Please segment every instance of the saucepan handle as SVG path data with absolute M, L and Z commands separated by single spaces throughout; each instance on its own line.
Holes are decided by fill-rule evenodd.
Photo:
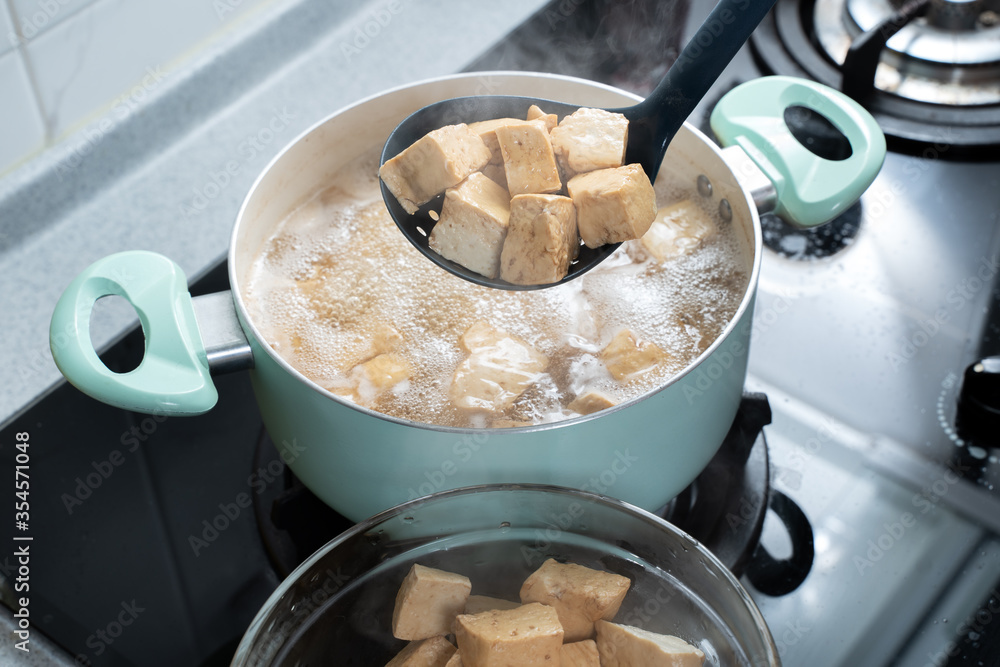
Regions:
M 813 565 L 815 554 L 814 537 L 811 525 L 801 508 L 787 496 L 779 491 L 772 489 L 768 502 L 769 509 L 774 512 L 784 525 L 792 542 L 793 550 L 791 555 L 783 559 L 775 559 L 762 544 L 758 544 L 745 571 L 745 575 L 758 591 L 773 597 L 783 596 L 795 590 L 806 579 Z
M 131 251 L 112 255 L 97 261 L 81 273 L 67 288 L 57 303 L 50 325 L 50 345 L 56 365 L 66 378 L 84 393 L 113 406 L 140 412 L 175 415 L 198 415 L 210 410 L 217 401 L 218 395 L 210 374 L 209 355 L 197 322 L 185 275 L 178 265 L 162 255 L 144 251 Z M 123 296 L 137 311 L 145 337 L 144 357 L 138 367 L 127 373 L 113 373 L 100 359 L 92 344 L 89 331 L 91 313 L 96 300 L 109 295 Z
M 723 146 L 739 146 L 772 183 L 776 192 L 775 213 L 788 222 L 803 227 L 812 227 L 833 219 L 860 198 L 876 177 L 885 158 L 886 146 L 884 135 L 873 117 L 855 101 L 832 88 L 807 80 L 783 76 L 771 76 L 753 80 L 736 87 L 724 96 L 714 108 L 710 120 L 712 129 Z M 851 155 L 843 160 L 826 159 L 813 153 L 795 138 L 785 122 L 785 111 L 791 107 L 804 107 L 826 118 L 850 143 Z

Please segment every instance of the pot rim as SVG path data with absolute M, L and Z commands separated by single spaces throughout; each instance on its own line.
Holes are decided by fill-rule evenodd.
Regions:
M 234 654 L 233 665 L 244 665 L 254 640 L 263 628 L 268 615 L 282 597 L 317 563 L 338 546 L 353 537 L 367 532 L 393 518 L 404 515 L 410 509 L 445 498 L 483 493 L 527 491 L 563 495 L 606 506 L 634 517 L 687 542 L 691 546 L 690 557 L 700 557 L 707 567 L 710 562 L 721 583 L 735 591 L 757 627 L 762 630 L 771 665 L 779 665 L 777 648 L 769 627 L 760 610 L 746 589 L 710 550 L 684 531 L 658 516 L 639 507 L 613 497 L 579 489 L 547 484 L 523 483 L 495 483 L 474 485 L 445 490 L 405 502 L 380 512 L 354 525 L 319 548 L 289 574 L 268 597 L 247 628 Z
M 496 76 L 511 79 L 547 79 L 577 83 L 623 95 L 638 102 L 644 98 L 619 88 L 569 75 L 499 70 L 452 74 L 429 78 L 380 91 L 338 109 L 317 121 L 288 142 L 259 173 L 243 200 L 231 233 L 228 254 L 228 272 L 233 300 L 242 326 L 257 344 L 253 347 L 255 355 L 260 349 L 282 368 L 324 398 L 367 415 L 399 425 L 452 434 L 468 435 L 484 432 L 538 432 L 573 426 L 628 408 L 652 397 L 678 383 L 702 365 L 734 332 L 755 299 L 763 251 L 762 232 L 759 213 L 752 198 L 733 173 L 718 146 L 695 126 L 685 121 L 682 127 L 704 143 L 729 170 L 732 180 L 743 194 L 751 215 L 753 257 L 745 290 L 738 307 L 726 325 L 709 347 L 685 367 L 659 386 L 627 401 L 595 413 L 546 423 L 499 429 L 445 426 L 395 417 L 351 402 L 325 389 L 302 373 L 268 345 L 250 315 L 238 286 L 240 282 L 236 273 L 237 244 L 242 222 L 254 193 L 276 165 L 293 147 L 335 117 L 385 96 L 405 90 L 445 81 Z

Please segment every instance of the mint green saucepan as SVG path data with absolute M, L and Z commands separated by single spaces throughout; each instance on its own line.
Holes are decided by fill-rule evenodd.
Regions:
M 734 89 L 716 106 L 711 123 L 724 149 L 687 124 L 672 141 L 659 176 L 699 190 L 736 229 L 748 281 L 738 310 L 719 337 L 690 366 L 654 391 L 605 411 L 552 424 L 491 430 L 446 428 L 389 417 L 343 400 L 306 378 L 273 350 L 250 317 L 243 296 L 252 259 L 276 225 L 295 206 L 323 187 L 338 168 L 382 143 L 390 131 L 410 113 L 434 101 L 481 93 L 485 81 L 492 93 L 553 98 L 582 106 L 611 107 L 634 103 L 635 96 L 607 86 L 568 77 L 515 73 L 476 73 L 446 77 L 399 88 L 365 99 L 332 115 L 293 141 L 264 170 L 244 201 L 235 224 L 229 254 L 230 291 L 191 299 L 181 270 L 171 260 L 149 252 L 124 252 L 97 261 L 70 284 L 56 306 L 51 331 L 61 334 L 52 354 L 66 378 L 86 394 L 126 410 L 190 416 L 211 410 L 217 399 L 212 373 L 249 370 L 265 426 L 275 443 L 295 443 L 299 454 L 288 463 L 297 476 L 325 502 L 355 521 L 413 498 L 446 489 L 486 483 L 543 483 L 602 492 L 651 511 L 659 508 L 691 482 L 715 454 L 735 416 L 745 380 L 753 307 L 762 250 L 759 213 L 774 210 L 794 224 L 812 226 L 833 218 L 857 200 L 873 180 L 884 158 L 886 142 L 872 118 L 853 101 L 821 85 L 784 77 L 762 78 Z M 123 295 L 138 312 L 146 338 L 145 357 L 134 371 L 117 375 L 103 365 L 90 343 L 89 320 L 94 301 L 106 295 Z M 842 161 L 819 158 L 794 139 L 783 119 L 786 108 L 805 107 L 823 116 L 849 140 L 852 154 Z

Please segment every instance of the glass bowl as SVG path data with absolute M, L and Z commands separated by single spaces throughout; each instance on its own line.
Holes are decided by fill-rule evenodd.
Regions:
M 780 666 L 777 651 L 765 621 L 745 589 L 709 551 L 685 533 L 652 514 L 615 499 L 583 491 L 544 485 L 505 484 L 475 486 L 441 492 L 394 507 L 358 524 L 326 544 L 289 575 L 260 610 L 243 637 L 232 664 L 241 667 L 325 665 L 355 666 L 385 665 L 407 642 L 391 637 L 391 620 L 396 592 L 413 563 L 464 574 L 472 580 L 472 593 L 516 600 L 522 582 L 549 557 L 619 574 L 632 579 L 631 587 L 614 621 L 680 637 L 706 653 L 706 666 Z

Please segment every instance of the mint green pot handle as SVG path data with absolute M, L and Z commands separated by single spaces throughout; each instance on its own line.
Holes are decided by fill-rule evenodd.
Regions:
M 724 96 L 714 108 L 710 120 L 712 129 L 723 146 L 739 145 L 774 184 L 777 196 L 775 213 L 790 223 L 803 227 L 812 227 L 831 220 L 859 199 L 878 174 L 886 155 L 885 137 L 873 117 L 858 103 L 832 88 L 802 79 L 783 76 L 771 76 L 752 80 L 735 88 Z M 819 157 L 803 146 L 791 133 L 784 120 L 785 109 L 795 106 L 805 107 L 825 117 L 847 138 L 853 153 L 845 160 L 830 160 Z
M 218 395 L 210 376 L 206 351 L 199 332 L 185 275 L 173 261 L 159 254 L 143 251 L 117 253 L 97 261 L 81 273 L 67 288 L 57 303 L 50 325 L 50 345 L 56 365 L 66 378 L 81 391 L 108 404 L 133 411 L 170 415 L 198 415 L 210 410 L 217 403 Z M 118 295 L 128 300 L 138 313 L 145 336 L 144 356 L 138 367 L 128 373 L 116 373 L 108 369 L 94 350 L 89 333 L 91 311 L 97 299 L 110 295 Z

